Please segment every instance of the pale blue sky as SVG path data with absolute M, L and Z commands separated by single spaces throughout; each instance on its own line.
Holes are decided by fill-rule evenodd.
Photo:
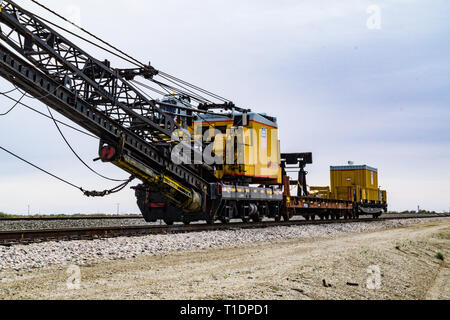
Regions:
M 416 209 L 418 205 L 426 209 L 440 211 L 450 210 L 450 103 L 450 69 L 449 22 L 450 4 L 446 1 L 260 1 L 183 1 L 179 0 L 155 1 L 134 0 L 118 6 L 109 1 L 89 0 L 70 1 L 42 0 L 45 4 L 62 13 L 72 14 L 71 4 L 79 7 L 82 26 L 144 61 L 151 61 L 155 67 L 190 81 L 233 100 L 236 104 L 278 117 L 283 152 L 314 152 L 314 164 L 309 169 L 309 185 L 329 185 L 329 166 L 344 164 L 349 160 L 379 168 L 381 186 L 387 189 L 392 210 Z M 116 212 L 116 203 L 120 203 L 122 212 L 138 212 L 132 189 L 106 199 L 87 199 L 74 190 L 0 152 L 0 212 L 25 213 L 29 203 L 33 213 L 81 213 Z M 46 168 L 88 189 L 103 189 L 114 185 L 95 176 L 76 160 L 61 140 L 52 122 L 21 107 L 6 117 L 0 117 L 0 144 Z M 64 130 L 77 150 L 87 161 L 96 157 L 97 142 L 65 128 Z M 365 24 L 369 16 L 366 11 L 369 5 L 378 5 L 381 9 L 381 30 L 369 30 Z M 119 177 L 128 176 L 113 166 L 95 163 L 94 167 L 103 173 Z M 80 43 L 100 59 L 108 58 L 119 66 L 125 65 L 102 52 Z M 17 2 L 45 16 L 50 17 L 27 0 Z M 12 106 L 10 101 L 0 97 L 0 114 Z M 30 99 L 24 101 L 45 112 L 44 106 Z M 0 91 L 6 91 L 12 86 L 1 78 Z

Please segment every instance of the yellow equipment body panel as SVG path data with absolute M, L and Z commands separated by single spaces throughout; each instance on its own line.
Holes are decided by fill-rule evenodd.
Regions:
M 387 203 L 387 191 L 383 190 L 381 190 L 382 198 L 382 200 L 380 200 L 384 203 Z
M 189 131 L 194 132 L 194 136 L 199 139 L 212 138 L 213 148 L 213 154 L 223 159 L 223 163 L 216 169 L 216 177 L 222 179 L 225 177 L 236 177 L 249 178 L 252 183 L 265 184 L 282 184 L 282 174 L 280 154 L 280 142 L 278 136 L 278 130 L 276 119 L 270 120 L 259 114 L 253 113 L 249 113 L 247 119 L 244 123 L 233 120 L 229 120 L 219 117 L 204 117 L 204 120 L 194 122 L 194 127 Z M 198 134 L 202 133 L 203 137 Z

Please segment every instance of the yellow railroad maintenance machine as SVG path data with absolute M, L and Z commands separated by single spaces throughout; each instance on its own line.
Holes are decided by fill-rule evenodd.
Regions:
M 56 23 L 43 19 L 11 1 L 2 1 L 0 16 L 0 75 L 25 95 L 32 96 L 99 139 L 99 160 L 116 165 L 142 182 L 134 187 L 138 205 L 146 221 L 151 222 L 162 218 L 167 224 L 205 220 L 210 224 L 218 220 L 226 223 L 233 219 L 259 221 L 263 218 L 288 219 L 295 215 L 304 216 L 308 219 L 350 218 L 363 214 L 379 215 L 387 209 L 386 192 L 378 189 L 378 171 L 367 166 L 332 167 L 331 187 L 307 188 L 305 165 L 312 163 L 312 155 L 308 153 L 280 154 L 277 118 L 238 107 L 229 100 L 141 62 L 81 28 L 79 33 L 70 32 Z M 109 60 L 95 58 L 59 32 L 76 37 L 127 62 L 132 68 L 114 68 Z M 287 174 L 291 170 L 298 171 L 299 179 L 293 182 Z M 65 19 L 44 6 L 39 5 L 61 19 Z M 297 187 L 297 194 L 291 194 L 292 185 Z M 80 35 L 86 32 L 94 41 Z M 85 193 L 91 196 L 108 194 Z

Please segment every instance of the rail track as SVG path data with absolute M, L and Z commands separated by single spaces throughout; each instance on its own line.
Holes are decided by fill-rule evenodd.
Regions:
M 386 216 L 377 219 L 369 218 L 364 218 L 345 220 L 319 220 L 313 221 L 297 220 L 278 222 L 269 221 L 246 223 L 212 224 L 174 225 L 170 226 L 164 225 L 127 226 L 81 228 L 48 229 L 34 230 L 4 231 L 0 231 L 0 245 L 7 246 L 18 244 L 28 244 L 41 242 L 58 241 L 83 240 L 89 240 L 105 238 L 139 236 L 159 234 L 170 234 L 209 231 L 228 230 L 265 228 L 283 226 L 316 225 L 362 222 L 373 222 L 385 220 L 395 220 L 420 219 L 446 217 L 450 217 L 450 214 L 435 214 L 437 215 L 417 216 L 410 215 L 406 216 Z
M 0 218 L 0 221 L 64 221 L 87 220 L 114 220 L 137 219 L 142 219 L 142 215 L 119 216 L 97 216 L 94 215 L 90 216 L 85 216 L 81 217 L 77 216 L 71 217 L 54 217 L 50 216 L 46 217 L 25 217 L 27 216 L 22 217 L 4 218 Z

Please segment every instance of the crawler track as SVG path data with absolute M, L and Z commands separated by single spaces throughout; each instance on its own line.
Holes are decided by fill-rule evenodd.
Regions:
M 380 219 L 364 218 L 348 220 L 318 220 L 314 221 L 296 220 L 284 222 L 279 222 L 267 221 L 255 223 L 246 223 L 212 224 L 214 225 L 202 224 L 165 226 L 157 226 L 153 225 L 145 226 L 97 227 L 99 228 L 70 228 L 62 229 L 7 231 L 0 231 L 0 245 L 28 244 L 32 243 L 54 241 L 83 240 L 88 240 L 104 238 L 118 237 L 141 236 L 155 234 L 170 234 L 207 231 L 246 229 L 252 229 L 282 226 L 316 225 L 325 224 L 347 223 L 360 222 L 373 222 L 383 220 L 399 220 L 424 218 L 450 217 L 447 213 L 438 215 L 422 216 L 393 217 L 385 216 Z

